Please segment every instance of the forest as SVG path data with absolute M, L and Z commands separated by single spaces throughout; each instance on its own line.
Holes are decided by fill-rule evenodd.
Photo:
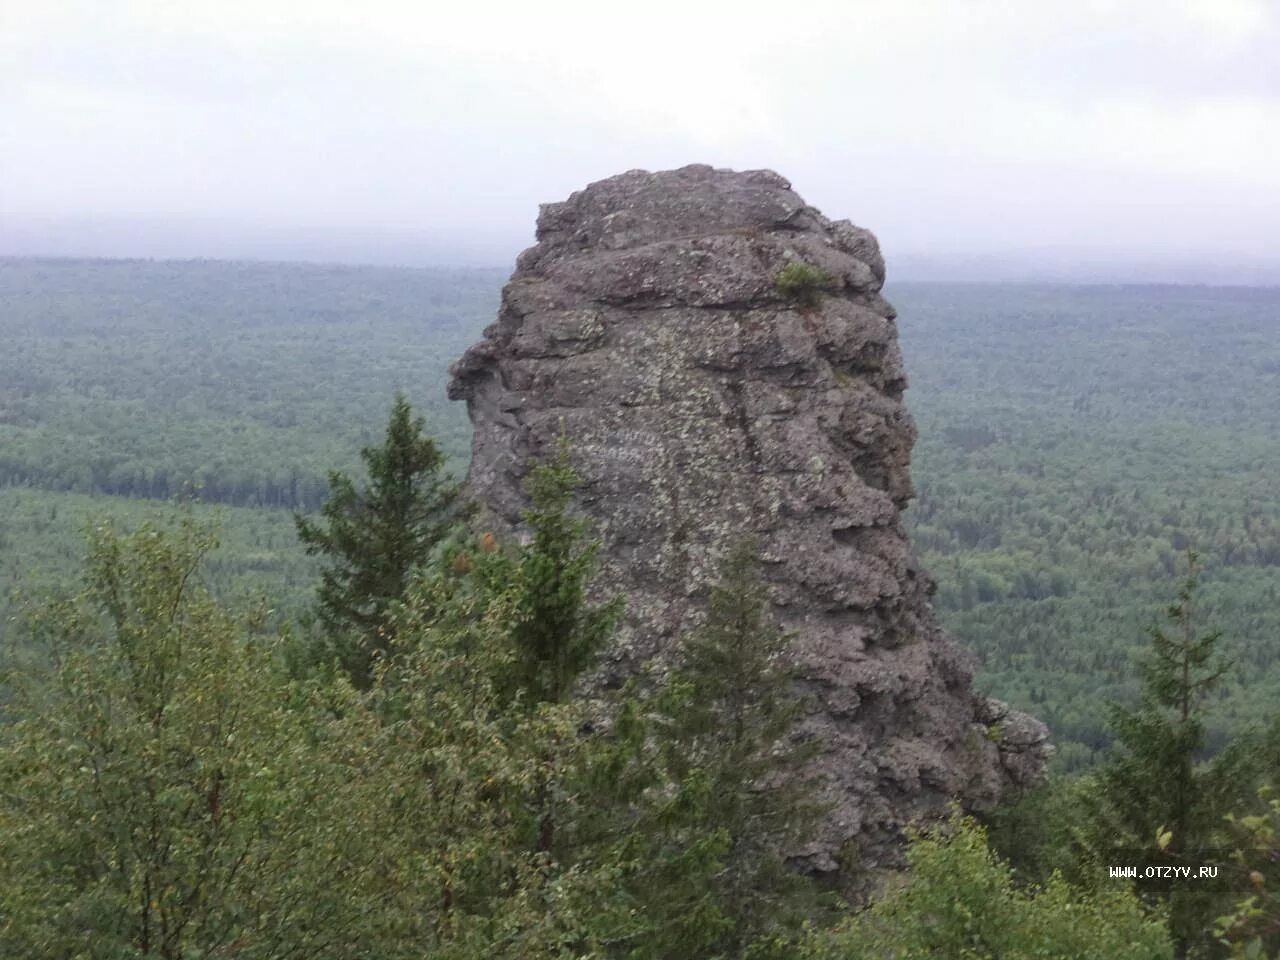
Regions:
M 912 466 L 917 496 L 906 515 L 913 544 L 939 585 L 937 604 L 947 626 L 976 654 L 982 688 L 1044 719 L 1053 731 L 1062 772 L 1088 769 L 1109 747 L 1103 706 L 1135 694 L 1132 656 L 1167 600 L 1183 552 L 1192 547 L 1203 556 L 1203 599 L 1234 663 L 1209 725 L 1215 744 L 1280 698 L 1276 637 L 1280 635 L 1280 498 L 1273 471 L 1280 458 L 1280 294 L 1275 289 L 891 283 L 919 438 Z M 306 609 L 309 563 L 293 535 L 289 510 L 315 511 L 325 498 L 327 472 L 354 468 L 359 448 L 375 436 L 393 392 L 404 389 L 459 473 L 465 468 L 470 433 L 463 408 L 443 396 L 447 367 L 494 317 L 503 275 L 495 270 L 432 270 L 212 262 L 75 261 L 0 259 L 0 534 L 0 598 L 23 582 L 57 581 L 73 571 L 87 518 L 143 516 L 145 503 L 192 495 L 221 519 L 227 544 L 210 576 L 241 594 L 261 588 L 284 619 Z
M 1211 722 L 1214 740 L 1264 714 L 1280 693 L 1276 660 L 1280 635 L 1280 491 L 1273 476 L 1280 448 L 1280 291 L 1250 288 L 966 286 L 913 285 L 889 291 L 900 311 L 900 331 L 911 384 L 908 399 L 920 432 L 912 467 L 919 496 L 907 512 L 913 544 L 940 585 L 937 603 L 947 625 L 978 655 L 986 688 L 1044 718 L 1056 736 L 1062 770 L 1084 769 L 1108 746 L 1101 706 L 1133 695 L 1132 650 L 1144 643 L 1144 628 L 1163 610 L 1183 552 L 1193 548 L 1203 556 L 1205 615 L 1222 631 L 1233 665 Z
M 333 554 L 361 537 L 335 533 L 345 476 L 376 474 L 376 444 L 430 437 L 419 461 L 444 489 L 466 469 L 466 413 L 443 396 L 447 367 L 493 318 L 503 277 L 498 272 L 205 262 L 16 260 L 0 264 L 0 653 L 19 678 L 53 669 L 57 685 L 9 682 L 2 773 L 12 796 L 59 798 L 30 822 L 3 806 L 0 854 L 40 875 L 44 886 L 0 888 L 0 943 L 15 955 L 68 956 L 79 925 L 118 915 L 113 937 L 144 956 L 285 956 L 281 934 L 304 956 L 346 956 L 357 941 L 388 957 L 414 936 L 440 956 L 673 956 L 739 957 L 968 956 L 1264 956 L 1279 929 L 1270 867 L 1249 858 L 1274 847 L 1280 810 L 1259 791 L 1277 764 L 1280 491 L 1271 477 L 1280 449 L 1280 290 L 1242 288 L 891 284 L 918 431 L 907 523 L 945 623 L 975 655 L 980 688 L 1046 720 L 1059 751 L 1049 786 L 980 824 L 961 818 L 912 840 L 913 882 L 853 921 L 828 895 L 777 872 L 782 832 L 743 847 L 733 817 L 777 822 L 749 786 L 780 763 L 784 714 L 754 716 L 753 739 L 722 743 L 688 690 L 706 686 L 725 657 L 759 666 L 755 684 L 777 683 L 746 562 L 723 570 L 724 628 L 687 639 L 686 671 L 658 692 L 621 691 L 607 736 L 570 736 L 599 722 L 564 693 L 609 637 L 611 611 L 587 604 L 591 535 L 567 518 L 572 472 L 548 464 L 530 524 L 544 535 L 527 544 L 497 544 L 433 526 L 414 578 L 400 571 L 393 605 L 369 607 L 333 569 Z M 1172 855 L 1215 843 L 1254 882 L 1193 897 L 1098 883 L 1103 828 Z M 82 797 L 74 785 L 115 750 L 136 758 L 145 797 L 126 778 Z M 118 831 L 92 866 L 63 841 L 71 824 L 102 816 Z M 144 701 L 196 744 L 175 749 L 157 725 L 123 720 Z M 223 783 L 253 815 L 222 836 Z M 165 829 L 142 853 L 129 837 L 141 810 Z M 320 896 L 325 875 L 349 870 L 360 896 Z M 453 794 L 424 793 L 414 774 L 425 762 Z M 72 706 L 66 726 L 31 722 L 56 702 Z M 1177 689 L 1185 699 L 1182 726 L 1160 726 Z M 238 740 L 199 740 L 230 717 Z M 1150 795 L 1175 781 L 1202 800 Z M 103 886 L 65 901 L 83 874 Z M 803 825 L 802 805 L 788 799 L 787 823 Z

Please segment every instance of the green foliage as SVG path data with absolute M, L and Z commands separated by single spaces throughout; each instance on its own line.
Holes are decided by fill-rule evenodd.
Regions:
M 834 279 L 828 272 L 814 265 L 799 260 L 790 262 L 780 270 L 775 279 L 775 288 L 780 296 L 807 309 L 815 308 L 820 303 L 822 295 L 831 291 L 834 286 Z
M 127 498 L 52 492 L 16 486 L 0 490 L 0 668 L 22 662 L 33 665 L 48 652 L 29 645 L 27 637 L 9 617 L 22 606 L 22 597 L 38 597 L 77 578 L 85 556 L 85 528 L 108 517 L 122 529 L 132 529 L 154 514 L 157 505 Z M 203 581 L 217 601 L 238 608 L 268 597 L 267 621 L 274 625 L 305 616 L 315 606 L 312 584 L 318 575 L 317 562 L 307 557 L 298 544 L 292 516 L 287 511 L 188 503 L 183 509 L 200 522 L 218 527 L 221 546 L 203 562 Z M 9 587 L 21 583 L 16 602 L 10 601 Z
M 1117 958 L 1170 958 L 1173 952 L 1160 915 L 1149 915 L 1130 892 L 1119 884 L 1093 893 L 1079 893 L 1055 874 L 1043 886 L 1019 887 L 1014 884 L 1011 869 L 989 851 L 983 830 L 969 821 L 955 817 L 945 828 L 915 835 L 908 852 L 909 878 L 863 912 L 832 931 L 818 935 L 808 956 L 815 960 L 847 960 L 876 957 L 910 960 L 944 957 L 956 960 L 993 960 L 1036 957 L 1046 960 L 1113 960 Z
M 385 788 L 399 832 L 388 850 L 393 859 L 390 926 L 401 955 L 450 957 L 603 956 L 605 941 L 634 943 L 646 925 L 636 917 L 626 878 L 633 870 L 637 837 L 621 835 L 621 825 L 635 822 L 629 807 L 653 781 L 650 771 L 638 762 L 644 740 L 624 704 L 610 733 L 589 734 L 598 707 L 567 696 L 583 668 L 607 635 L 618 605 L 591 606 L 584 597 L 595 555 L 582 523 L 567 514 L 575 479 L 564 450 L 530 476 L 529 542 L 504 551 L 487 532 L 472 547 L 452 546 L 450 563 L 422 570 L 393 616 L 395 653 L 370 693 L 370 708 L 386 721 L 374 753 L 385 761 Z
M 467 559 L 418 578 L 397 614 L 396 643 L 402 648 L 371 693 L 373 710 L 390 720 L 377 754 L 390 760 L 393 802 L 406 831 L 395 847 L 401 886 L 395 896 L 403 926 L 398 939 L 433 956 L 546 956 L 659 958 L 693 949 L 727 924 L 707 892 L 723 867 L 724 837 L 692 815 L 699 792 L 668 780 L 657 743 L 651 701 L 629 690 L 593 702 L 566 696 L 614 616 L 613 604 L 591 607 L 582 594 L 593 567 L 582 524 L 566 515 L 574 480 L 563 448 L 557 460 L 539 469 L 531 483 L 530 542 L 509 553 L 496 548 L 487 534 L 480 537 L 477 550 L 454 553 Z M 530 654 L 528 621 L 542 609 L 572 639 L 586 637 L 582 655 Z M 531 602 L 534 584 L 551 585 L 560 602 L 544 606 Z
M 896 283 L 889 289 L 912 387 L 907 398 L 920 432 L 912 463 L 918 497 L 905 515 L 914 544 L 940 587 L 935 601 L 946 624 L 979 658 L 979 686 L 1048 722 L 1057 745 L 1056 769 L 1077 772 L 1098 763 L 1111 744 L 1104 706 L 1138 694 L 1129 663 L 1142 625 L 1167 604 L 1163 589 L 1187 543 L 1196 543 L 1204 558 L 1203 597 L 1221 628 L 1234 667 L 1221 681 L 1205 740 L 1215 750 L 1280 697 L 1280 656 L 1272 639 L 1280 630 L 1280 504 L 1266 467 L 1280 456 L 1280 340 L 1273 329 L 1278 294 L 1270 289 Z M 259 577 L 279 620 L 298 615 L 314 565 L 276 536 L 291 510 L 319 510 L 331 467 L 354 475 L 360 447 L 375 442 L 392 389 L 409 391 L 455 464 L 465 462 L 471 433 L 463 407 L 444 398 L 447 365 L 474 341 L 497 307 L 502 272 L 233 263 L 0 259 L 0 594 L 0 648 L 13 649 L 3 607 L 11 586 L 37 566 L 55 582 L 75 575 L 79 524 L 87 512 L 127 521 L 141 515 L 135 498 L 169 498 L 195 487 L 205 501 L 242 506 L 223 515 L 228 544 L 214 559 L 211 587 L 240 593 Z
M 501 270 L 409 269 L 268 263 L 0 259 L 0 335 L 7 346 L 0 356 L 0 486 L 25 484 L 46 489 L 165 500 L 197 490 L 204 502 L 314 510 L 325 500 L 327 470 L 356 468 L 355 452 L 372 440 L 391 392 L 399 388 L 423 400 L 448 454 L 465 461 L 471 436 L 464 409 L 445 400 L 447 367 L 471 342 L 497 309 Z
M 148 526 L 123 541 L 104 530 L 95 540 L 86 592 L 41 611 L 32 629 L 58 651 L 51 684 L 24 683 L 10 724 L 0 727 L 0 848 L 8 868 L 0 879 L 0 942 L 6 956 L 183 957 L 231 952 L 245 957 L 490 957 L 643 955 L 644 945 L 686 917 L 639 913 L 641 880 L 659 875 L 690 885 L 697 866 L 704 886 L 719 861 L 691 856 L 658 870 L 644 834 L 628 829 L 663 807 L 656 765 L 643 761 L 651 735 L 624 704 L 609 734 L 585 735 L 594 708 L 583 700 L 531 703 L 509 695 L 525 586 L 515 580 L 468 590 L 444 573 L 419 576 L 393 614 L 396 650 L 363 698 L 340 679 L 287 682 L 274 644 L 225 613 L 196 584 L 209 537 L 189 524 L 170 537 Z
M 1137 697 L 1130 655 L 1142 646 L 1141 630 L 1168 602 L 1167 584 L 1188 544 L 1196 544 L 1204 564 L 1201 601 L 1225 634 L 1222 648 L 1234 664 L 1213 696 L 1214 713 L 1206 719 L 1206 742 L 1216 750 L 1280 697 L 1280 513 L 1280 495 L 1260 466 L 1280 458 L 1280 339 L 1276 335 L 1277 291 L 1256 288 L 1130 287 L 897 283 L 889 289 L 911 385 L 906 398 L 918 427 L 912 474 L 919 495 L 904 516 L 914 545 L 940 586 L 935 602 L 946 626 L 979 657 L 978 685 L 994 695 L 1047 721 L 1057 745 L 1056 770 L 1076 773 L 1101 761 L 1110 746 L 1105 704 Z
M 980 817 L 993 852 L 1012 869 L 1019 883 L 1044 885 L 1055 874 L 1080 887 L 1091 888 L 1104 876 L 1106 866 L 1087 853 L 1092 837 L 1088 839 L 1082 827 L 1095 812 L 1092 803 L 1096 787 L 1091 776 L 1060 776 L 1051 776 L 1044 782 Z
M 84 591 L 33 611 L 31 630 L 51 645 L 54 666 L 48 676 L 24 679 L 9 722 L 0 727 L 0 952 L 6 956 L 157 957 L 213 956 L 232 950 L 243 957 L 346 957 L 359 939 L 348 934 L 361 915 L 361 895 L 335 889 L 325 878 L 341 874 L 359 892 L 365 879 L 353 828 L 361 822 L 359 783 L 339 752 L 328 750 L 333 725 L 281 680 L 269 643 L 254 636 L 254 621 L 238 620 L 213 603 L 197 581 L 201 559 L 214 542 L 210 534 L 187 519 L 169 533 L 147 524 L 125 537 L 104 525 L 93 534 Z
M 1158 829 L 1172 831 L 1169 852 L 1202 848 L 1207 828 L 1216 823 L 1215 811 L 1205 810 L 1206 785 L 1196 763 L 1205 748 L 1204 715 L 1208 697 L 1227 669 L 1220 653 L 1221 631 L 1199 634 L 1194 602 L 1198 571 L 1195 553 L 1189 555 L 1187 576 L 1180 587 L 1177 602 L 1168 609 L 1169 633 L 1157 625 L 1149 627 L 1150 649 L 1140 665 L 1143 695 L 1137 707 L 1114 706 L 1109 714 L 1118 747 L 1098 774 L 1103 801 L 1112 814 L 1110 827 L 1122 827 L 1123 842 L 1141 847 L 1152 843 Z
M 535 847 L 538 799 L 565 762 L 564 750 L 574 744 L 575 707 L 548 704 L 533 716 L 512 704 L 501 683 L 512 668 L 508 635 L 513 618 L 513 593 L 481 598 L 476 591 L 446 599 L 440 581 L 419 580 L 396 615 L 398 655 L 388 662 L 370 696 L 369 708 L 384 719 L 370 748 L 379 765 L 384 800 L 387 897 L 385 957 L 538 956 L 563 928 L 546 906 L 570 881 Z M 440 615 L 443 600 L 451 605 L 445 616 Z
M 660 739 L 667 776 L 685 793 L 688 806 L 681 827 L 695 836 L 723 835 L 722 864 L 703 893 L 724 919 L 723 928 L 698 951 L 688 944 L 679 952 L 685 957 L 743 957 L 751 944 L 783 937 L 816 908 L 815 887 L 786 864 L 786 856 L 810 841 L 823 808 L 817 802 L 823 785 L 803 770 L 818 745 L 793 742 L 793 728 L 803 705 L 795 697 L 786 639 L 771 622 L 766 592 L 757 576 L 754 544 L 746 540 L 733 546 L 722 565 L 720 581 L 712 588 L 705 625 L 684 639 L 659 704 Z
M 396 394 L 382 447 L 366 447 L 360 452 L 369 476 L 368 487 L 358 490 L 349 476 L 335 471 L 329 476 L 330 496 L 320 513 L 324 524 L 296 516 L 297 533 L 309 554 L 323 556 L 329 564 L 322 572 L 318 598 L 321 616 L 336 644 L 339 659 L 358 687 L 368 688 L 376 661 L 391 650 L 390 607 L 402 599 L 414 568 L 428 560 L 456 523 L 453 507 L 460 487 L 441 475 L 444 459 L 435 442 L 423 433 L 424 419 L 414 417 L 405 396 Z
M 1260 960 L 1265 957 L 1275 957 L 1280 950 L 1280 800 L 1271 788 L 1264 788 L 1258 793 L 1263 809 L 1258 813 L 1232 815 L 1229 820 L 1235 848 L 1231 856 L 1231 868 L 1240 881 L 1240 889 L 1251 890 L 1215 921 L 1215 934 L 1231 948 L 1231 956 L 1243 960 Z
M 600 917 L 607 917 L 604 955 L 632 960 L 658 960 L 675 955 L 694 957 L 711 955 L 733 926 L 716 895 L 716 882 L 723 872 L 731 844 L 726 830 L 706 823 L 705 811 L 711 799 L 709 779 L 700 770 L 679 781 L 672 778 L 657 743 L 660 719 L 652 712 L 653 700 L 627 690 L 618 699 L 608 731 L 597 734 L 582 780 L 589 803 L 581 808 L 575 836 L 584 861 L 609 865 L 612 888 L 598 909 Z
M 715 595 L 707 629 L 689 639 L 685 655 L 667 682 L 648 694 L 631 688 L 589 702 L 567 696 L 614 616 L 613 605 L 590 607 L 582 594 L 593 567 L 582 524 L 566 516 L 574 480 L 563 447 L 557 460 L 541 468 L 531 482 L 530 541 L 511 555 L 492 549 L 465 553 L 469 562 L 446 567 L 450 574 L 419 579 L 401 613 L 395 636 L 407 648 L 375 689 L 380 714 L 397 717 L 403 740 L 378 752 L 402 758 L 409 791 L 424 769 L 455 771 L 429 789 L 442 791 L 437 798 L 406 795 L 402 808 L 422 811 L 412 847 L 436 843 L 450 815 L 474 816 L 474 822 L 446 826 L 443 836 L 472 838 L 467 872 L 453 870 L 427 884 L 448 907 L 449 930 L 474 929 L 490 944 L 500 922 L 505 940 L 532 956 L 551 938 L 584 955 L 635 958 L 748 956 L 793 937 L 817 900 L 811 883 L 787 869 L 784 851 L 813 824 L 814 807 L 800 795 L 812 785 L 800 777 L 785 788 L 774 783 L 780 773 L 793 774 L 808 752 L 785 742 L 796 710 L 788 695 L 789 671 L 778 661 L 782 640 L 765 620 L 749 552 L 736 552 Z M 580 657 L 528 645 L 530 619 L 542 609 L 561 632 L 534 634 L 552 639 L 590 637 Z M 530 604 L 533 584 L 541 584 L 557 604 Z M 429 743 L 450 762 L 422 761 L 421 745 Z M 442 951 L 447 944 L 419 930 L 416 941 Z M 519 681 L 519 697 L 506 692 L 511 675 Z
M 1224 816 L 1245 802 L 1260 771 L 1244 750 L 1227 749 L 1206 763 L 1200 761 L 1205 750 L 1204 719 L 1208 698 L 1226 669 L 1220 653 L 1221 632 L 1201 633 L 1195 606 L 1198 569 L 1195 553 L 1190 553 L 1187 574 L 1167 615 L 1171 628 L 1149 627 L 1150 649 L 1141 664 L 1142 696 L 1136 707 L 1113 706 L 1110 716 L 1118 746 L 1098 772 L 1088 820 L 1087 847 L 1099 862 L 1130 862 L 1138 857 L 1197 865 L 1211 859 Z M 1175 887 L 1168 895 L 1171 934 L 1181 957 L 1203 940 L 1216 904 L 1188 887 Z
M 561 440 L 555 460 L 535 467 L 525 485 L 531 504 L 523 517 L 531 535 L 528 543 L 520 547 L 512 575 L 519 588 L 511 637 L 515 652 L 516 685 L 530 703 L 564 701 L 572 692 L 574 683 L 609 637 L 621 608 L 621 597 L 599 606 L 586 602 L 587 582 L 593 569 L 599 544 L 585 541 L 586 523 L 570 515 L 570 504 L 578 479 L 570 463 L 567 441 Z

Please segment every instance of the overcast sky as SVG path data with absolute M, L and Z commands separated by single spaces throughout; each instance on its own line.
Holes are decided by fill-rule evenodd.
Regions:
M 699 163 L 781 171 L 811 204 L 876 230 L 891 261 L 967 258 L 1259 263 L 1280 261 L 1280 3 L 1269 0 L 891 0 L 680 2 L 393 0 L 0 0 L 0 252 L 293 257 L 507 263 L 530 240 L 537 206 L 618 171 Z

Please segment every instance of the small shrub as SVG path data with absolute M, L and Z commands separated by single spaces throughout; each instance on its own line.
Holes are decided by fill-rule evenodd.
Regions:
M 834 286 L 834 278 L 825 270 L 802 261 L 794 261 L 789 263 L 780 271 L 775 279 L 775 288 L 782 297 L 806 308 L 813 308 L 817 306 L 823 294 L 831 292 Z
M 911 870 L 905 883 L 889 891 L 872 906 L 829 931 L 818 931 L 804 956 L 806 960 L 855 960 L 859 958 L 996 960 L 1000 958 L 1041 958 L 1045 960 L 1110 960 L 1117 957 L 1169 960 L 1174 955 L 1161 912 L 1149 914 L 1126 885 L 1105 886 L 1091 892 L 1074 889 L 1057 873 L 1041 886 L 1018 887 L 1010 868 L 989 850 L 985 832 L 970 820 L 958 817 L 914 837 L 907 854 Z

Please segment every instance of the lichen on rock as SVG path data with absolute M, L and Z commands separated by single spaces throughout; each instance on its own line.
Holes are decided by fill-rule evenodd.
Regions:
M 496 321 L 453 367 L 449 396 L 467 401 L 474 434 L 468 489 L 500 522 L 516 527 L 524 504 L 521 480 L 565 432 L 582 482 L 578 505 L 603 541 L 598 590 L 626 595 L 627 613 L 617 642 L 595 683 L 614 684 L 666 653 L 699 620 L 721 556 L 745 533 L 761 544 L 761 570 L 777 621 L 790 635 L 799 691 L 811 705 L 797 735 L 818 737 L 832 806 L 816 844 L 799 854 L 814 871 L 835 870 L 840 850 L 852 840 L 867 865 L 894 861 L 904 823 L 943 812 L 953 799 L 980 809 L 1042 776 L 1048 749 L 1044 725 L 974 693 L 968 656 L 940 629 L 929 599 L 935 586 L 912 554 L 900 517 L 912 495 L 909 462 L 916 431 L 903 401 L 906 382 L 892 307 L 880 294 L 886 270 L 874 235 L 846 221 L 831 221 L 803 201 L 777 173 L 692 166 L 665 172 L 633 171 L 598 182 L 540 210 L 536 244 L 519 256 Z M 822 295 L 799 302 L 778 289 L 777 278 L 791 264 L 804 264 L 824 279 Z

